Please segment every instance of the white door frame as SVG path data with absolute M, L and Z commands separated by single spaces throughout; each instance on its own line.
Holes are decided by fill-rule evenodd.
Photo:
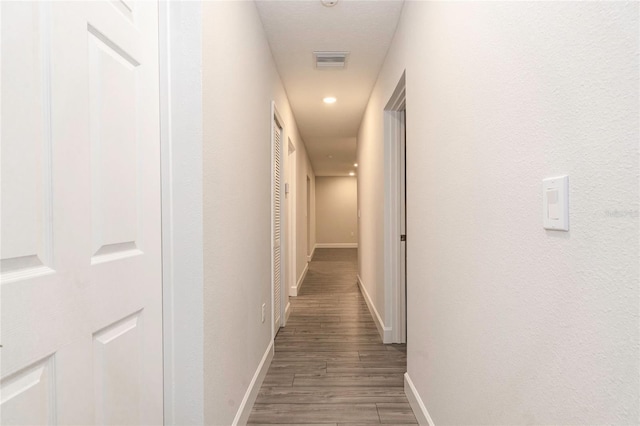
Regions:
M 311 179 L 309 175 L 306 175 L 305 189 L 306 193 L 306 230 L 307 234 L 306 249 L 306 253 L 307 263 L 311 262 L 314 252 L 312 248 L 312 236 L 311 229 L 312 231 L 311 222 Z
M 286 301 L 288 298 L 288 292 L 283 283 L 287 266 L 287 258 L 286 254 L 287 248 L 287 238 L 282 238 L 282 230 L 286 230 L 288 226 L 287 224 L 286 209 L 283 208 L 282 195 L 282 191 L 284 187 L 282 184 L 283 173 L 280 174 L 281 196 L 280 210 L 281 224 L 281 254 L 280 275 L 281 279 L 280 296 L 280 319 L 282 328 L 286 325 L 285 308 L 286 310 Z M 273 206 L 274 200 L 274 151 L 275 142 L 274 135 L 274 123 L 277 122 L 281 129 L 281 139 L 283 142 L 281 145 L 281 164 L 284 164 L 283 158 L 284 144 L 288 137 L 286 131 L 283 120 L 276 107 L 275 100 L 271 102 L 270 128 L 271 150 L 271 206 Z M 275 339 L 276 334 L 275 325 L 275 293 L 273 246 L 271 248 L 271 319 L 272 339 Z M 272 208 L 271 223 L 271 244 L 273 244 L 274 238 L 274 225 L 273 210 Z
M 287 167 L 287 174 L 288 192 L 287 196 L 288 204 L 287 215 L 286 219 L 287 225 L 287 239 L 288 245 L 287 249 L 288 275 L 288 294 L 291 296 L 297 296 L 296 258 L 296 240 L 297 184 L 297 171 L 296 146 L 290 138 L 287 138 L 288 143 Z M 291 306 L 288 302 L 286 306 Z M 284 311 L 288 312 L 287 307 Z
M 385 296 L 385 318 L 389 319 L 389 330 L 385 330 L 383 338 L 384 343 L 406 343 L 406 281 L 404 264 L 405 260 L 405 244 L 401 243 L 400 238 L 403 222 L 403 198 L 402 175 L 404 171 L 404 147 L 405 129 L 404 113 L 406 98 L 406 91 L 405 74 L 403 73 L 397 85 L 384 110 L 385 188 L 384 231 L 384 252 L 385 266 L 384 270 Z
M 203 229 L 202 186 L 192 182 L 202 182 L 202 78 L 201 74 L 202 56 L 202 15 L 200 2 L 170 1 L 159 1 L 160 114 L 162 201 L 163 330 L 164 378 L 164 423 L 168 425 L 199 425 L 204 423 L 204 317 L 202 300 L 203 290 Z M 179 55 L 171 55 L 174 50 Z

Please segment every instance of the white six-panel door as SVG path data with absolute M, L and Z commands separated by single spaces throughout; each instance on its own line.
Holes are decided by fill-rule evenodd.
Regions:
M 101 1 L 76 2 L 1 2 L 1 251 L 0 424 L 162 424 L 162 338 L 160 224 L 160 187 L 157 2 Z

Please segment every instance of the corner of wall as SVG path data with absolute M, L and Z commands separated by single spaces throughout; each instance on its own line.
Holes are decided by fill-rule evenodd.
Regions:
M 294 286 L 293 285 L 290 292 L 290 296 L 297 296 L 300 291 L 302 285 L 307 274 L 308 270 L 308 262 L 306 262 L 305 265 L 304 269 L 302 273 L 296 282 Z
M 367 291 L 365 286 L 362 281 L 362 280 L 359 274 L 357 277 L 359 287 L 365 299 L 368 308 L 372 316 L 377 329 L 382 339 L 384 344 L 392 343 L 392 332 L 391 328 L 386 326 L 380 316 L 370 296 Z
M 421 425 L 436 426 L 427 410 L 410 377 L 408 372 L 404 374 L 404 391 L 407 398 L 418 423 Z

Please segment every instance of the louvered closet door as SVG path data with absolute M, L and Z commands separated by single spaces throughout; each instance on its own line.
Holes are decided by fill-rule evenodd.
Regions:
M 73 2 L 0 2 L 1 28 L 1 249 L 1 405 L 0 424 L 154 425 L 162 424 L 162 337 L 160 231 L 160 177 L 158 67 L 158 4 L 151 1 L 101 0 Z
M 274 240 L 273 249 L 274 294 L 274 331 L 276 334 L 281 325 L 282 291 L 282 278 L 281 227 L 282 218 L 281 185 L 282 161 L 282 129 L 274 118 L 274 142 L 273 146 L 274 152 L 274 162 L 273 199 L 274 203 L 273 208 L 273 236 Z

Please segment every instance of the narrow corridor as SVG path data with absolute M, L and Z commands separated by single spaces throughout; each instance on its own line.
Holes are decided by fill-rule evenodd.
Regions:
M 357 249 L 317 249 L 298 297 L 291 300 L 292 312 L 286 327 L 279 332 L 275 341 L 275 355 L 252 411 L 248 424 L 341 424 L 345 423 L 372 424 L 417 424 L 403 390 L 403 375 L 406 370 L 406 353 L 404 345 L 383 345 L 356 281 L 357 267 Z

